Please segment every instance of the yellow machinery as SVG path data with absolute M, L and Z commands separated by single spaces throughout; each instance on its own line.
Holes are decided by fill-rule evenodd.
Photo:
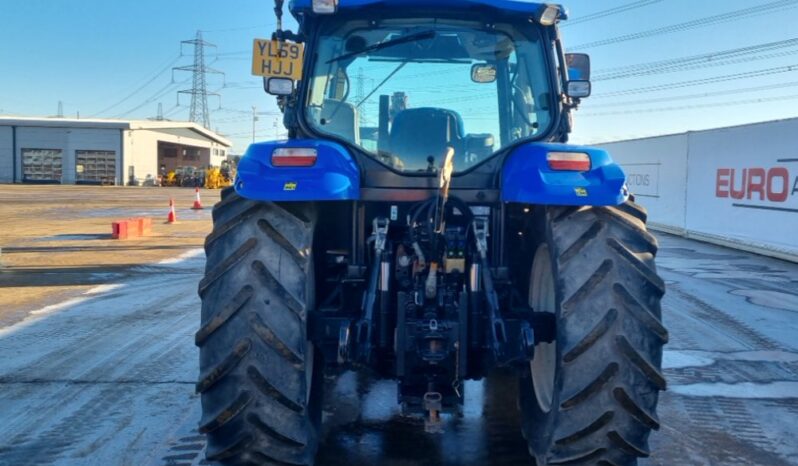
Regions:
M 230 185 L 226 181 L 222 175 L 219 167 L 208 167 L 205 172 L 205 182 L 204 187 L 207 189 L 219 189 Z
M 175 171 L 174 170 L 170 170 L 162 180 L 162 186 L 169 187 L 177 186 L 178 184 L 178 179 Z
M 204 187 L 207 189 L 220 189 L 232 185 L 235 174 L 235 170 L 230 162 L 224 161 L 221 167 L 210 167 L 206 169 Z

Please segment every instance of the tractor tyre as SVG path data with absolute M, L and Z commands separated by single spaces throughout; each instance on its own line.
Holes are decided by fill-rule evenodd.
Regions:
M 240 197 L 230 188 L 226 188 L 213 211 L 214 229 L 205 242 L 207 260 L 205 276 L 199 285 L 202 308 L 201 326 L 196 335 L 196 343 L 200 350 L 200 374 L 196 389 L 201 395 L 202 413 L 199 431 L 207 436 L 207 460 L 227 465 L 253 464 L 266 465 L 312 465 L 318 447 L 323 389 L 322 362 L 306 337 L 306 318 L 314 300 L 312 246 L 314 230 L 314 211 L 310 205 L 255 202 Z
M 661 371 L 662 348 L 668 339 L 668 332 L 662 324 L 660 302 L 666 286 L 657 274 L 654 261 L 658 245 L 655 238 L 646 231 L 644 209 L 630 201 L 618 207 L 551 207 L 541 210 L 539 225 L 545 239 L 537 245 L 529 281 L 529 304 L 533 311 L 556 313 L 555 342 L 538 344 L 529 371 L 520 377 L 519 398 L 523 433 L 537 465 L 587 465 L 624 466 L 637 464 L 637 458 L 649 456 L 648 438 L 651 430 L 660 428 L 656 410 L 659 393 L 667 387 Z

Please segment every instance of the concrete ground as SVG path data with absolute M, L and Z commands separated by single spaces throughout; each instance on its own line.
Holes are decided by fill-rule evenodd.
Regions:
M 205 441 L 196 432 L 200 404 L 193 387 L 197 377 L 197 352 L 192 339 L 199 322 L 199 302 L 195 289 L 205 267 L 198 234 L 208 227 L 207 212 L 195 231 L 185 233 L 192 244 L 163 236 L 164 245 L 183 245 L 140 261 L 130 249 L 121 251 L 123 268 L 97 282 L 68 285 L 56 303 L 50 293 L 44 302 L 28 302 L 0 324 L 0 465 L 200 465 Z M 658 265 L 669 287 L 663 303 L 665 323 L 672 332 L 664 363 L 669 385 L 658 409 L 663 428 L 652 436 L 653 456 L 641 465 L 798 465 L 798 272 L 797 265 L 661 234 Z M 512 384 L 500 378 L 466 384 L 466 407 L 462 417 L 446 419 L 442 433 L 425 435 L 422 422 L 398 416 L 393 382 L 372 381 L 352 373 L 328 382 L 324 440 L 317 464 L 328 466 L 531 465 L 519 432 Z M 0 297 L 21 287 L 18 281 L 3 281 L 7 272 L 25 265 L 15 262 L 0 271 Z M 14 244 L 21 248 L 63 231 L 43 229 Z M 2 262 L 18 260 L 15 252 L 7 253 L 7 228 L 1 228 Z M 130 196 L 156 197 L 152 208 L 161 212 L 159 190 L 143 190 Z M 87 233 L 105 231 L 106 218 Z M 81 234 L 77 227 L 66 234 Z
M 32 185 L 0 185 L 0 249 L 0 325 L 8 325 L 25 317 L 26 311 L 38 305 L 59 303 L 98 284 L 111 283 L 142 272 L 141 266 L 172 257 L 201 246 L 210 229 L 210 208 L 196 211 L 191 209 L 195 196 L 194 189 L 178 188 L 156 188 Z M 111 239 L 111 222 L 129 217 L 150 217 L 154 221 L 151 237 L 121 241 Z M 170 197 L 175 200 L 178 224 L 165 224 Z M 201 190 L 201 199 L 210 206 L 219 198 L 219 191 Z

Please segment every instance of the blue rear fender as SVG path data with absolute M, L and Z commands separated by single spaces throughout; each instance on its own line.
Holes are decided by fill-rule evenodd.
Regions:
M 251 145 L 239 163 L 235 184 L 235 189 L 238 194 L 247 199 L 266 201 L 321 201 L 356 200 L 360 198 L 360 173 L 353 158 L 344 147 L 331 141 L 307 139 L 299 139 L 256 143 Z M 311 148 L 317 150 L 317 158 L 314 166 L 304 167 L 275 167 L 272 163 L 272 152 L 278 148 Z
M 607 152 L 601 149 L 561 144 L 539 143 L 529 143 L 516 148 L 508 157 L 502 170 L 501 187 L 501 199 L 505 202 L 551 205 L 565 205 L 576 206 L 580 205 L 609 206 L 620 205 L 628 199 L 628 192 L 625 185 L 625 175 L 620 166 L 615 163 Z M 547 154 L 550 152 L 576 152 L 589 154 L 591 162 L 590 170 L 585 172 L 567 171 L 555 171 L 548 167 Z

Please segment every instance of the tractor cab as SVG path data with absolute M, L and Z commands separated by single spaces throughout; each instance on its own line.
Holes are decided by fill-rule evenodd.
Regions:
M 455 173 L 464 172 L 523 142 L 566 140 L 569 126 L 566 113 L 589 93 L 589 61 L 585 55 L 580 61 L 563 55 L 554 24 L 566 15 L 561 7 L 508 0 L 501 2 L 473 1 L 452 3 L 452 8 L 445 8 L 445 2 L 400 2 L 387 0 L 327 2 L 300 0 L 291 3 L 291 10 L 302 26 L 298 38 L 305 48 L 302 78 L 295 84 L 282 77 L 266 76 L 266 89 L 286 96 L 289 129 L 309 137 L 333 140 L 397 173 L 408 174 L 436 174 L 449 147 L 454 151 Z M 580 77 L 581 87 L 569 83 L 565 62 L 582 65 L 571 74 Z
M 370 28 L 368 19 L 333 21 L 321 29 L 311 75 L 306 78 L 308 91 L 304 107 L 304 118 L 313 131 L 343 140 L 398 171 L 413 173 L 435 173 L 448 147 L 454 148 L 456 167 L 465 169 L 485 160 L 497 151 L 523 139 L 532 139 L 548 132 L 554 121 L 557 94 L 552 92 L 551 75 L 539 30 L 527 27 L 528 31 L 511 22 L 486 27 L 481 21 L 447 20 L 428 18 L 382 20 Z

